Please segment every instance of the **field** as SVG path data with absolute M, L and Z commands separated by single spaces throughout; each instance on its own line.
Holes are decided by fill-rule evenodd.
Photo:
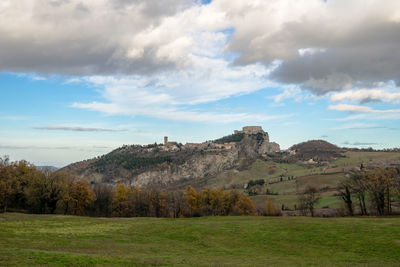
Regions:
M 270 161 L 266 161 L 258 160 L 253 163 L 248 170 L 237 171 L 235 170 L 228 170 L 223 172 L 216 177 L 208 180 L 206 186 L 217 188 L 236 188 L 245 193 L 244 185 L 251 180 L 263 179 L 266 183 L 259 190 L 260 192 L 255 196 L 250 197 L 258 207 L 263 206 L 267 197 L 273 200 L 277 207 L 285 206 L 286 208 L 293 209 L 298 200 L 298 193 L 303 191 L 309 185 L 321 189 L 322 200 L 318 203 L 317 208 L 329 207 L 330 208 L 338 208 L 343 206 L 343 202 L 340 198 L 336 196 L 338 184 L 345 178 L 346 173 L 354 168 L 360 167 L 361 163 L 365 166 L 388 166 L 394 162 L 400 163 L 400 153 L 394 152 L 372 152 L 351 151 L 344 153 L 344 157 L 336 160 L 332 160 L 328 165 L 320 166 L 312 164 L 306 165 L 302 165 L 294 163 L 277 163 Z M 266 195 L 266 188 L 274 194 Z M 288 177 L 294 177 L 289 181 Z
M 96 218 L 64 216 L 31 215 L 8 213 L 0 215 L 0 266 L 32 266 L 36 265 L 63 266 L 75 265 L 84 266 L 185 265 L 189 266 L 196 265 L 254 265 L 258 266 L 273 265 L 293 265 L 346 266 L 350 265 L 373 266 L 400 266 L 400 218 L 318 218 L 296 217 L 212 217 L 180 219 L 134 218 Z

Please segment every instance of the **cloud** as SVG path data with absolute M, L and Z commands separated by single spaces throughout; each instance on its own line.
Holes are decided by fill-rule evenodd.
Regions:
M 290 87 L 286 89 L 285 88 L 283 92 L 275 96 L 274 97 L 275 104 L 281 102 L 286 99 L 294 98 L 296 101 L 300 101 L 304 98 L 301 95 L 301 89 L 297 87 Z
M 105 149 L 112 149 L 112 147 L 102 146 L 87 146 L 89 147 L 77 146 L 31 146 L 11 145 L 1 145 L 0 143 L 0 149 L 11 150 L 69 150 L 90 151 L 102 151 Z
M 290 115 L 272 115 L 270 116 L 263 114 L 236 113 L 224 114 L 212 112 L 199 112 L 187 110 L 180 110 L 173 106 L 160 107 L 142 106 L 132 108 L 128 106 L 115 104 L 116 103 L 103 103 L 93 102 L 85 104 L 74 103 L 73 106 L 74 107 L 98 111 L 111 115 L 128 115 L 135 116 L 139 115 L 162 119 L 177 121 L 196 122 L 219 123 L 246 122 L 256 122 L 280 119 L 292 116 Z
M 400 109 L 380 110 L 374 109 L 370 107 L 364 106 L 355 105 L 343 104 L 340 104 L 336 105 L 330 105 L 328 108 L 331 110 L 343 111 L 353 113 L 364 113 L 383 114 L 400 114 Z
M 33 129 L 42 130 L 61 131 L 68 131 L 87 132 L 115 132 L 128 131 L 126 130 L 117 130 L 113 129 L 97 128 L 90 128 L 82 127 L 74 126 L 76 127 L 60 126 L 47 126 L 43 127 L 33 127 Z
M 307 0 L 294 1 L 290 0 L 270 1 L 226 1 L 215 1 L 224 10 L 236 30 L 232 40 L 228 45 L 228 50 L 240 54 L 236 60 L 236 64 L 243 65 L 256 62 L 261 62 L 267 65 L 276 60 L 281 60 L 281 65 L 272 73 L 272 77 L 284 83 L 300 84 L 304 88 L 319 94 L 351 88 L 359 84 L 371 86 L 378 81 L 399 80 L 400 55 L 398 51 L 400 24 L 399 14 L 400 2 L 395 0 L 371 1 L 356 0 L 352 1 L 340 0 L 335 1 Z
M 370 90 L 366 89 L 359 90 L 355 90 L 336 93 L 331 96 L 331 100 L 336 102 L 341 101 L 349 100 L 350 101 L 357 101 L 361 103 L 376 102 L 383 102 L 400 103 L 400 93 L 396 92 L 389 92 L 385 90 L 379 89 L 374 89 Z
M 345 145 L 360 146 L 365 146 L 378 145 L 381 143 L 371 142 L 352 142 L 346 141 L 342 143 Z
M 178 67 L 186 61 L 168 55 L 184 55 L 186 51 L 181 39 L 172 33 L 173 28 L 151 35 L 147 34 L 167 19 L 194 5 L 191 1 L 181 0 L 168 0 L 163 2 L 148 0 L 132 1 L 101 0 L 84 2 L 80 0 L 58 1 L 37 0 L 39 1 L 9 1 L 7 6 L 0 7 L 0 70 L 20 72 L 32 72 L 44 74 L 56 74 L 79 75 L 121 73 L 144 73 L 157 71 L 161 69 Z M 140 49 L 140 56 L 132 56 L 134 51 Z M 169 50 L 170 54 L 166 55 L 163 50 Z M 171 21 L 170 26 L 175 26 Z
M 336 130 L 359 130 L 376 129 L 387 129 L 387 127 L 383 126 L 376 125 L 372 124 L 364 123 L 349 123 L 351 124 L 347 124 L 337 127 L 331 129 Z
M 219 57 L 234 55 L 235 64 L 244 66 L 262 62 L 268 69 L 275 62 L 281 62 L 271 74 L 272 78 L 284 83 L 297 84 L 318 94 L 352 88 L 361 85 L 370 86 L 381 81 L 399 81 L 400 57 L 398 50 L 400 23 L 400 2 L 395 0 L 350 1 L 344 0 L 331 1 L 311 0 L 277 0 L 267 1 L 215 0 L 203 6 L 201 1 L 179 0 L 103 0 L 82 2 L 81 0 L 55 1 L 5 1 L 0 7 L 0 69 L 21 72 L 50 73 L 79 75 L 142 74 L 185 69 L 193 65 L 192 56 L 199 54 L 205 56 L 210 50 L 217 49 Z M 218 40 L 228 37 L 228 41 L 223 47 L 212 45 Z M 225 29 L 233 29 L 228 33 Z
M 246 66 L 230 66 L 229 61 L 220 58 L 192 55 L 191 59 L 193 63 L 192 67 L 176 72 L 159 73 L 150 75 L 124 76 L 119 77 L 111 76 L 92 76 L 84 78 L 86 82 L 103 89 L 102 94 L 103 101 L 85 103 L 75 102 L 72 107 L 92 110 L 111 115 L 145 116 L 162 119 L 181 121 L 225 123 L 238 122 L 256 122 L 287 117 L 291 114 L 272 114 L 237 112 L 230 112 L 222 113 L 218 110 L 198 109 L 199 104 L 208 103 L 231 97 L 250 93 L 277 85 L 265 79 L 272 69 L 268 69 L 260 64 L 254 64 Z
M 195 105 L 213 102 L 271 87 L 281 87 L 282 93 L 274 97 L 275 103 L 290 98 L 300 101 L 305 98 L 300 89 L 306 89 L 317 95 L 346 90 L 332 95 L 331 100 L 336 102 L 348 100 L 362 103 L 378 101 L 400 103 L 396 82 L 400 81 L 400 54 L 397 47 L 400 42 L 400 2 L 393 0 L 350 1 L 344 0 L 329 1 L 313 0 L 275 0 L 267 1 L 215 0 L 205 4 L 197 0 L 103 0 L 91 1 L 71 0 L 33 1 L 4 1 L 0 8 L 0 70 L 35 74 L 40 79 L 52 74 L 67 75 L 66 83 L 84 82 L 100 87 L 101 100 L 73 103 L 72 107 L 93 110 L 109 114 L 140 115 L 172 120 L 206 122 L 253 122 L 281 118 L 282 115 L 220 112 L 197 109 Z M 376 110 L 365 106 L 331 105 L 330 109 L 342 111 L 397 116 L 399 110 Z M 393 82 L 392 91 L 381 89 L 370 89 L 381 83 Z

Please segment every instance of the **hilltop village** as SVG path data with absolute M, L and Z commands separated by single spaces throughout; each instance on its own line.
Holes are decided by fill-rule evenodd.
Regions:
M 169 141 L 167 136 L 164 137 L 164 143 L 157 147 L 165 151 L 195 150 L 212 151 L 231 150 L 236 144 L 242 140 L 247 137 L 256 136 L 260 144 L 259 153 L 264 154 L 274 152 L 279 152 L 280 148 L 279 144 L 269 141 L 269 137 L 268 133 L 263 130 L 261 126 L 246 126 L 239 130 L 235 130 L 233 134 L 213 141 L 208 141 L 200 143 L 187 143 L 183 145 L 175 141 Z

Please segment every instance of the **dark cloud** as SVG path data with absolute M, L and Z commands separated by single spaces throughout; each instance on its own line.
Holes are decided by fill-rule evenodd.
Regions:
M 294 83 L 303 85 L 303 87 L 312 91 L 317 94 L 323 94 L 330 91 L 336 91 L 359 84 L 362 86 L 372 86 L 377 82 L 381 81 L 396 80 L 400 78 L 400 54 L 398 48 L 400 41 L 400 24 L 387 22 L 363 28 L 340 40 L 332 40 L 329 42 L 319 44 L 327 50 L 310 55 L 299 56 L 293 59 L 285 60 L 277 70 L 272 75 L 273 78 L 286 83 Z M 300 28 L 301 24 L 296 26 Z
M 116 42 L 108 40 L 94 33 L 87 33 L 87 38 L 78 40 L 78 37 L 70 36 L 56 40 L 50 43 L 42 42 L 32 42 L 31 38 L 22 36 L 14 38 L 3 32 L 0 36 L 0 70 L 18 72 L 29 72 L 33 71 L 37 73 L 48 74 L 82 75 L 103 74 L 114 74 L 149 73 L 164 69 L 173 68 L 177 65 L 167 59 L 157 58 L 157 51 L 155 47 L 146 47 L 143 51 L 143 55 L 139 58 L 128 58 L 123 55 L 126 51 Z
M 292 2 L 293 9 L 281 10 L 280 16 L 276 18 L 271 14 L 272 19 L 259 24 L 257 28 L 250 30 L 245 20 L 243 28 L 239 24 L 236 34 L 228 46 L 229 50 L 240 54 L 235 63 L 241 65 L 258 62 L 268 65 L 279 59 L 281 63 L 272 74 L 272 78 L 280 82 L 298 84 L 318 95 L 324 94 L 331 91 L 336 91 L 357 86 L 369 87 L 375 86 L 376 82 L 393 80 L 397 82 L 400 78 L 400 53 L 398 48 L 400 41 L 400 25 L 398 16 L 396 12 L 400 7 L 397 1 L 386 0 L 384 1 L 370 1 L 366 4 L 361 1 L 331 1 L 325 4 L 318 5 L 316 1 L 310 1 L 310 8 L 315 8 L 307 13 L 307 6 L 304 2 L 298 3 Z M 271 6 L 267 4 L 265 10 L 277 8 L 281 2 L 286 9 L 289 1 L 272 1 Z M 250 14 L 254 14 L 254 20 L 264 20 L 259 17 L 262 11 L 249 11 L 247 15 L 240 15 L 251 21 Z
M 140 39 L 139 43 L 133 40 L 137 35 L 150 28 L 158 26 L 166 16 L 170 16 L 181 10 L 191 2 L 187 0 L 170 0 L 166 1 L 140 0 L 121 0 L 90 2 L 75 0 L 41 1 L 37 0 L 32 6 L 14 3 L 7 9 L 2 11 L 0 21 L 0 71 L 23 72 L 31 72 L 45 74 L 84 75 L 131 74 L 141 74 L 154 73 L 161 70 L 172 69 L 179 67 L 180 62 L 160 54 L 159 49 L 161 45 L 157 35 L 153 40 Z M 132 47 L 137 47 L 141 51 L 139 56 L 129 56 Z M 30 19 L 23 16 L 26 12 Z

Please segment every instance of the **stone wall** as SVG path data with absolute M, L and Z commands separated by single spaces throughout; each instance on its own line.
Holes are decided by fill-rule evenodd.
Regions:
M 255 134 L 259 132 L 264 132 L 261 126 L 246 126 L 242 128 L 242 132 L 248 134 Z

